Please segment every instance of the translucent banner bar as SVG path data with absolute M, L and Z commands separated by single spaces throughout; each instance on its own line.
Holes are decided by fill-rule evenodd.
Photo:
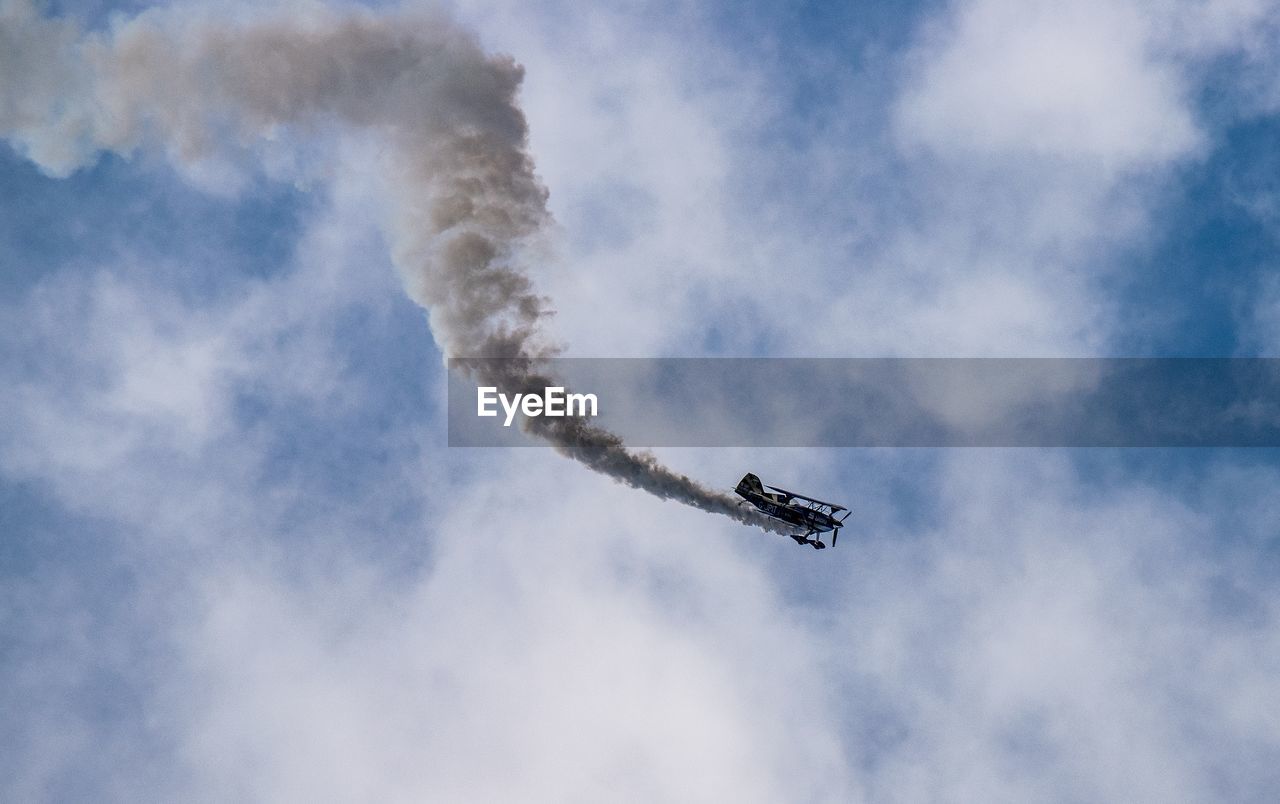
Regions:
M 536 361 L 478 358 L 449 361 L 448 432 L 450 446 L 537 446 L 545 442 L 528 434 L 566 423 L 605 429 L 635 447 L 1216 447 L 1280 446 L 1280 358 L 1177 358 L 1091 359 L 1031 358 L 946 359 L 942 358 L 788 359 L 684 358 L 636 359 L 560 358 Z

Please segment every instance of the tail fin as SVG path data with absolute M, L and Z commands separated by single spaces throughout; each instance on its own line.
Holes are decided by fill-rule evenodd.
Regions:
M 745 496 L 751 492 L 759 494 L 763 492 L 763 486 L 759 478 L 755 475 L 751 473 L 747 473 L 742 479 L 736 487 L 735 492 L 741 496 Z

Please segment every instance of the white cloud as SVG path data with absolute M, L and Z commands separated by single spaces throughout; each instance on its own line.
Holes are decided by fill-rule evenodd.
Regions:
M 710 799 L 772 800 L 795 795 L 840 799 L 843 775 L 825 687 L 797 681 L 819 677 L 803 626 L 778 607 L 761 568 L 745 564 L 729 550 L 725 526 L 694 514 L 703 531 L 695 548 L 687 528 L 675 534 L 657 504 L 600 479 L 541 470 L 562 463 L 547 451 L 527 452 L 454 501 L 434 532 L 438 545 L 429 574 L 402 594 L 364 585 L 349 565 L 335 584 L 299 586 L 284 579 L 294 571 L 257 572 L 233 565 L 206 577 L 208 616 L 188 638 L 193 686 L 204 691 L 183 752 L 204 790 L 256 790 L 270 797 L 368 798 L 615 799 L 631 800 Z M 491 511 L 479 529 L 474 510 Z
M 462 16 L 476 24 L 489 48 L 512 53 L 527 70 L 520 98 L 530 122 L 530 140 L 538 171 L 551 190 L 550 207 L 559 225 L 556 260 L 532 266 L 535 277 L 558 311 L 552 328 L 575 355 L 630 356 L 685 352 L 688 334 L 700 331 L 705 297 L 718 297 L 736 274 L 735 241 L 742 233 L 730 227 L 726 214 L 733 203 L 728 174 L 736 168 L 726 139 L 745 113 L 743 90 L 716 48 L 703 41 L 696 15 L 673 11 L 664 24 L 654 25 L 641 7 L 621 11 L 541 3 L 463 3 Z M 690 26 L 674 38 L 669 26 L 684 18 Z
M 957 158 L 1023 154 L 1096 163 L 1110 170 L 1134 169 L 1188 155 L 1198 146 L 1202 137 L 1183 96 L 1188 92 L 1175 66 L 1155 57 L 1147 23 L 1136 7 L 1113 3 L 1032 3 L 985 0 L 955 8 L 953 22 L 926 38 L 914 57 L 921 63 L 897 110 L 903 140 Z
M 108 545 L 138 569 L 138 607 L 126 622 L 164 646 L 165 660 L 147 664 L 139 714 L 165 746 L 112 744 L 117 798 L 138 797 L 128 777 L 141 764 L 172 798 L 785 800 L 1267 797 L 1275 772 L 1251 757 L 1274 753 L 1277 644 L 1269 554 L 1274 472 L 1230 466 L 1207 472 L 1201 498 L 1143 483 L 1100 461 L 1115 476 L 1092 482 L 1059 455 L 966 452 L 937 459 L 881 453 L 665 453 L 697 477 L 731 484 L 745 468 L 830 489 L 848 482 L 856 517 L 838 549 L 819 554 L 617 486 L 543 450 L 465 453 L 423 447 L 438 433 L 429 415 L 397 427 L 370 421 L 361 476 L 329 495 L 261 469 L 276 422 L 249 428 L 233 414 L 233 396 L 248 389 L 335 415 L 362 407 L 382 388 L 333 351 L 342 315 L 356 311 L 385 326 L 396 284 L 377 235 L 376 154 L 350 143 L 337 153 L 333 207 L 312 221 L 290 272 L 207 306 L 159 294 L 142 279 L 66 277 L 5 315 L 48 365 L 7 386 L 0 463 L 7 475 L 45 485 L 61 504 L 127 530 Z M 534 143 L 569 243 L 563 264 L 538 269 L 562 313 L 555 325 L 579 354 L 646 354 L 695 346 L 708 317 L 748 344 L 753 330 L 793 353 L 1104 351 L 1112 321 L 1090 279 L 1149 233 L 1146 191 L 1079 162 L 1156 168 L 1191 153 L 1198 137 L 1175 70 L 1145 49 L 1151 40 L 1125 12 L 1082 7 L 1061 28 L 1032 13 L 984 3 L 922 61 L 982 68 L 970 78 L 924 68 L 918 101 L 932 110 L 916 133 L 934 156 L 903 156 L 890 141 L 842 142 L 856 124 L 818 137 L 789 160 L 735 139 L 764 104 L 750 71 L 719 91 L 690 77 L 724 54 L 678 55 L 686 42 L 712 47 L 694 25 L 664 48 L 629 32 L 636 19 L 600 8 L 539 27 L 518 13 L 486 31 L 525 60 Z M 46 700 L 69 700 L 117 633 L 70 627 L 88 603 L 68 593 L 40 626 L 77 649 L 24 661 L 16 672 L 46 678 L 14 741 L 21 773 L 3 782 L 15 798 L 37 797 L 100 743 L 92 702 L 43 718 Z M 864 211 L 875 224 L 844 233 L 829 219 L 809 220 L 759 194 L 737 198 L 735 175 L 780 168 L 805 172 L 790 189 L 851 182 L 843 213 Z M 1042 72 L 1080 41 L 1120 76 L 1113 85 L 1080 64 L 1060 76 L 1063 105 L 1046 104 L 1024 84 L 994 100 L 974 89 L 1027 60 Z M 994 105 L 959 140 L 989 161 L 968 166 L 937 133 L 957 97 Z M 868 101 L 866 129 L 883 133 L 892 98 Z M 1080 128 L 1079 140 L 1039 135 L 1043 120 Z M 989 54 L 953 55 L 995 33 L 1008 33 Z M 387 325 L 385 349 L 428 335 Z M 900 190 L 879 214 L 875 182 L 890 178 Z M 43 594 L 35 583 L 5 601 L 15 611 Z M 1144 109 L 1174 127 L 1160 134 L 1130 112 Z M 720 116 L 731 98 L 746 104 L 740 116 Z M 298 169 L 282 150 L 279 175 Z
M 665 18 L 655 9 L 571 13 L 555 4 L 464 4 L 491 46 L 516 53 L 528 70 L 523 96 L 530 119 L 533 149 L 565 237 L 561 260 L 534 269 L 559 311 L 553 327 L 578 355 L 696 354 L 709 347 L 739 354 L 766 350 L 788 354 L 1105 354 L 1117 323 L 1099 281 L 1116 272 L 1116 255 L 1130 256 L 1160 234 L 1151 215 L 1169 168 L 1200 153 L 1205 138 L 1186 98 L 1192 89 L 1163 32 L 1131 8 L 1088 5 L 1066 10 L 987 3 L 961 7 L 914 38 L 910 60 L 872 52 L 858 69 L 829 76 L 830 93 L 811 102 L 836 105 L 801 121 L 788 117 L 789 66 L 728 49 L 699 15 L 678 11 Z
M 1264 702 L 1277 694 L 1274 682 L 1262 681 L 1280 646 L 1269 634 L 1276 620 L 1272 581 L 1240 570 L 1234 550 L 1215 542 L 1232 507 L 1221 491 L 1236 471 L 1226 466 L 1206 475 L 1207 493 L 1193 505 L 1138 483 L 1083 482 L 1067 462 L 1052 455 L 963 451 L 947 461 L 940 526 L 928 536 L 900 533 L 869 548 L 868 568 L 846 592 L 848 604 L 830 641 L 850 677 L 864 679 L 865 694 L 850 704 L 851 729 L 859 730 L 858 708 L 886 711 L 892 741 L 879 747 L 867 785 L 875 798 L 1198 800 L 1265 797 L 1278 779 L 1254 766 L 1252 758 L 1273 749 L 1276 736 L 1237 716 L 1243 696 Z M 1225 578 L 1239 586 L 1244 602 L 1223 609 L 1214 592 Z
M 0 76 L 0 133 L 53 174 L 66 175 L 81 163 L 91 127 L 81 105 L 88 92 L 89 75 L 75 56 L 78 28 L 73 22 L 45 19 L 34 6 L 24 0 L 5 0 L 0 5 Z

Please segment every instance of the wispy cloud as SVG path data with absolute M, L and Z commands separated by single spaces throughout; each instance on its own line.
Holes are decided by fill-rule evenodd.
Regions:
M 438 360 L 419 312 L 400 295 L 384 234 L 386 151 L 365 135 L 280 126 L 269 143 L 221 142 L 174 174 L 123 161 L 118 169 L 178 199 L 198 185 L 217 209 L 246 209 L 263 181 L 313 193 L 275 271 L 265 274 L 217 231 L 198 244 L 146 228 L 136 250 L 111 231 L 85 240 L 60 268 L 5 291 L 0 472 L 3 484 L 1 798 L 139 798 L 909 800 L 935 798 L 1272 800 L 1280 784 L 1268 759 L 1276 750 L 1275 470 L 1259 455 L 667 451 L 662 458 L 692 475 L 730 485 L 746 467 L 783 483 L 844 490 L 855 512 L 839 548 L 819 554 L 622 488 L 541 450 L 443 450 Z M 924 11 L 906 40 L 856 54 L 816 53 L 808 64 L 846 65 L 822 95 L 796 85 L 786 63 L 724 40 L 711 14 L 676 4 L 581 11 L 554 4 L 458 4 L 489 47 L 513 51 L 525 66 L 530 139 L 560 230 L 529 274 L 560 306 L 551 331 L 577 354 L 1030 354 L 1108 351 L 1128 303 L 1108 284 L 1163 233 L 1159 212 L 1176 194 L 1176 171 L 1221 147 L 1219 121 L 1200 107 L 1215 58 L 1271 59 L 1267 6 L 1230 3 L 1056 7 L 982 2 Z M 79 164 L 85 118 L 71 113 L 91 75 L 30 58 L 6 73 L 3 115 L 17 149 L 57 172 Z M 22 30 L 0 61 L 34 49 L 64 56 L 70 29 L 12 2 L 2 12 Z M 188 287 L 154 258 L 225 271 L 216 289 Z M 168 123 L 180 130 L 190 104 L 177 97 Z

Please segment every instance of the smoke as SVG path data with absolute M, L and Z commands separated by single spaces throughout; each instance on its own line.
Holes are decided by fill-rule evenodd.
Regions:
M 527 151 L 527 124 L 516 99 L 523 71 L 510 57 L 486 55 L 473 36 L 440 13 L 389 17 L 359 11 L 293 10 L 288 18 L 235 23 L 148 11 L 101 34 L 84 34 L 73 21 L 42 18 L 27 0 L 0 0 L 0 134 L 51 175 L 66 175 L 108 150 L 125 154 L 142 147 L 162 148 L 176 163 L 198 158 L 225 140 L 253 143 L 281 127 L 336 123 L 357 127 L 385 140 L 393 199 L 392 256 L 410 296 L 426 309 L 432 334 L 446 357 L 515 359 L 464 364 L 483 382 L 513 393 L 556 383 L 538 373 L 539 360 L 554 354 L 541 328 L 551 310 L 522 269 L 518 257 L 548 224 L 547 198 Z M 526 419 L 525 429 L 576 461 L 637 489 L 783 534 L 790 529 L 662 465 L 654 456 L 629 450 L 616 435 L 577 419 Z

